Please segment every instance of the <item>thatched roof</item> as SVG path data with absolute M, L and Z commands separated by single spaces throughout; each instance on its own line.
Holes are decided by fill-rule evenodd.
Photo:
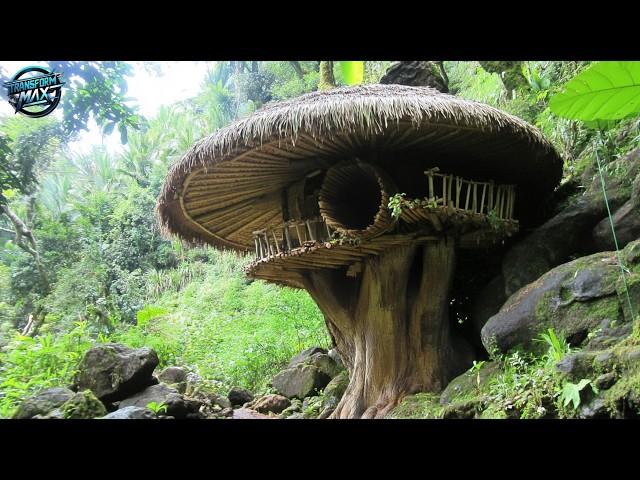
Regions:
M 443 94 L 431 88 L 394 85 L 365 85 L 311 93 L 284 102 L 271 104 L 199 141 L 170 170 L 158 200 L 157 213 L 165 233 L 177 235 L 186 240 L 245 250 L 253 247 L 252 231 L 283 221 L 282 203 L 283 189 L 319 169 L 325 169 L 338 162 L 357 157 L 381 164 L 389 173 L 411 167 L 408 178 L 413 181 L 423 169 L 438 166 L 443 170 L 481 180 L 490 178 L 505 183 L 515 183 L 529 194 L 537 196 L 551 192 L 560 180 L 563 161 L 537 129 L 518 118 L 486 105 Z M 395 179 L 402 192 L 402 181 Z

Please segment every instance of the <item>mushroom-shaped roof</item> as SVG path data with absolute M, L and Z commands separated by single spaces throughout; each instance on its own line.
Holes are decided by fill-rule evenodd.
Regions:
M 539 197 L 550 193 L 561 180 L 562 159 L 537 129 L 520 119 L 490 106 L 441 93 L 431 88 L 394 85 L 365 85 L 311 93 L 287 101 L 271 104 L 197 142 L 170 170 L 160 195 L 157 210 L 164 231 L 191 241 L 244 250 L 254 247 L 252 231 L 284 220 L 283 201 L 284 190 L 293 183 L 342 161 L 357 158 L 381 165 L 392 176 L 400 191 L 410 193 L 426 183 L 423 172 L 432 167 L 469 178 L 515 184 L 520 192 L 519 213 L 525 217 L 529 207 L 540 204 Z

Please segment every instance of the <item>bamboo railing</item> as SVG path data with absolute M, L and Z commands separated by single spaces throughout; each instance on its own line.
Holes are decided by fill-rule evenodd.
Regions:
M 493 210 L 498 218 L 508 220 L 513 219 L 515 200 L 515 185 L 496 185 L 493 181 L 487 182 L 479 182 L 465 179 L 452 175 L 437 173 L 438 169 L 434 168 L 423 172 L 427 175 L 430 200 L 434 200 L 437 206 L 479 214 L 487 215 Z M 441 196 L 438 196 L 437 189 L 441 186 Z
M 256 256 L 258 260 L 265 259 L 277 254 L 290 252 L 293 249 L 303 246 L 308 242 L 323 242 L 328 241 L 331 237 L 332 231 L 322 218 L 316 218 L 307 220 L 292 220 L 280 225 L 270 227 L 252 232 L 254 237 L 255 249 Z

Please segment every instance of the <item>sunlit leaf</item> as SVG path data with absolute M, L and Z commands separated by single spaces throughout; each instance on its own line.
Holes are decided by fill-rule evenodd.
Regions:
M 364 61 L 341 61 L 337 63 L 339 63 L 345 83 L 348 85 L 354 85 L 361 84 L 364 79 Z
M 586 121 L 622 119 L 631 116 L 640 114 L 640 62 L 597 62 L 576 76 L 565 85 L 564 91 L 553 96 L 549 104 L 552 112 L 559 116 L 567 118 Z

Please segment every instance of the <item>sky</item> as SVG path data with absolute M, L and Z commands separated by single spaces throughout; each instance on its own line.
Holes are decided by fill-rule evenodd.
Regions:
M 162 105 L 168 105 L 196 95 L 205 76 L 209 62 L 177 62 L 154 62 L 161 68 L 162 74 L 159 76 L 144 69 L 141 62 L 131 62 L 134 68 L 134 75 L 128 78 L 128 89 L 127 96 L 135 98 L 140 113 L 148 118 L 153 117 Z M 81 132 L 77 140 L 68 144 L 71 151 L 82 153 L 86 152 L 94 145 L 105 145 L 111 153 L 121 152 L 122 147 L 117 129 L 108 137 L 103 137 L 93 118 L 89 123 L 89 131 Z M 45 62 L 31 61 L 0 61 L 0 65 L 11 75 L 27 65 L 41 65 L 46 66 Z M 13 108 L 5 101 L 0 101 L 0 114 L 14 114 Z M 50 115 L 58 115 L 61 119 L 61 112 L 59 108 Z

